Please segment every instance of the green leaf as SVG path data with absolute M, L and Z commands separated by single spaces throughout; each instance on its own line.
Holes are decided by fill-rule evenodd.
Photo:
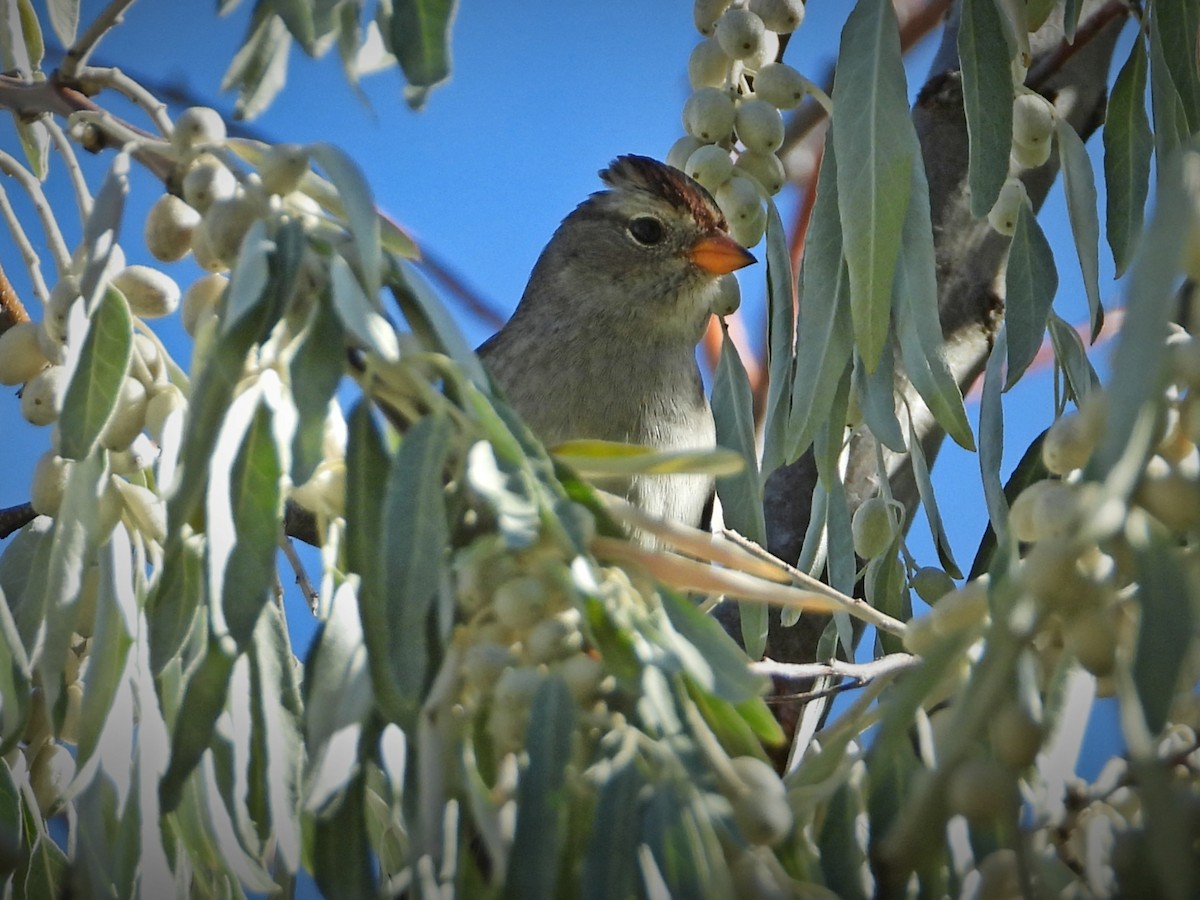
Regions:
M 1140 37 L 1133 44 L 1128 58 L 1118 74 L 1109 99 L 1103 132 L 1106 206 L 1107 211 L 1106 234 L 1113 256 L 1117 278 L 1124 273 L 1132 259 L 1141 235 L 1149 186 L 1150 160 L 1154 145 L 1145 106 L 1147 71 L 1146 49 Z
M 323 299 L 318 304 L 303 339 L 289 363 L 289 386 L 298 417 L 291 449 L 292 460 L 290 476 L 293 484 L 299 485 L 307 481 L 324 455 L 323 448 L 325 425 L 330 403 L 345 368 L 344 333 L 331 305 Z
M 1152 33 L 1158 33 L 1163 59 L 1178 97 L 1183 114 L 1182 124 L 1186 133 L 1191 134 L 1200 129 L 1200 74 L 1197 69 L 1197 36 L 1200 31 L 1200 8 L 1191 0 L 1158 0 L 1151 6 Z
M 347 262 L 340 255 L 334 255 L 330 262 L 330 274 L 333 306 L 346 330 L 361 346 L 374 352 L 385 362 L 396 362 L 399 358 L 399 342 L 394 328 L 376 308 L 374 303 L 362 288 Z
M 768 218 L 766 230 L 767 294 L 768 309 L 767 361 L 769 381 L 763 432 L 763 451 L 762 470 L 764 477 L 785 463 L 787 451 L 787 432 L 790 409 L 791 381 L 794 365 L 796 307 L 794 295 L 797 286 L 793 275 L 786 231 L 774 202 L 767 200 Z
M 235 88 L 239 91 L 235 111 L 238 118 L 252 120 L 264 111 L 283 87 L 286 81 L 288 57 L 292 42 L 292 38 L 283 19 L 276 15 L 270 4 L 258 3 L 255 8 L 243 45 L 234 56 L 222 79 L 220 89 L 224 91 Z
M 913 386 L 928 405 L 936 420 L 958 444 L 968 450 L 974 450 L 975 446 L 960 390 L 945 359 L 943 334 L 940 324 L 935 252 L 930 211 L 928 184 L 920 154 L 915 150 L 912 177 L 911 199 L 905 216 L 902 237 L 904 250 L 897 264 L 893 293 L 894 320 L 904 368 Z
M 312 56 L 316 55 L 314 16 L 314 4 L 305 0 L 273 0 L 273 8 L 286 25 L 289 32 L 297 40 L 308 55 Z
M 236 264 L 231 274 L 220 319 L 222 335 L 227 335 L 251 312 L 258 306 L 268 288 L 270 277 L 269 261 L 276 245 L 267 235 L 267 222 L 258 218 L 250 227 L 241 243 Z
M 533 545 L 540 532 L 541 519 L 538 506 L 533 497 L 530 482 L 520 465 L 498 455 L 495 446 L 487 441 L 477 441 L 468 451 L 465 477 L 467 485 L 487 503 L 496 519 L 496 527 L 510 549 L 517 549 Z
M 834 397 L 850 363 L 853 344 L 853 329 L 849 313 L 849 277 L 842 254 L 841 224 L 838 215 L 837 167 L 832 138 L 828 136 L 817 184 L 817 193 L 806 241 L 801 277 L 802 285 L 796 332 L 796 370 L 793 377 L 788 432 L 787 460 L 795 460 L 809 447 L 827 419 Z
M 636 869 L 630 862 L 636 858 L 638 839 L 638 798 L 646 783 L 632 755 L 612 759 L 603 769 L 602 779 L 598 786 L 591 830 L 582 863 L 581 900 L 621 900 L 636 895 Z
M 1181 145 L 1186 143 L 1190 136 L 1184 104 L 1173 78 L 1170 65 L 1167 60 L 1165 45 L 1170 39 L 1163 36 L 1161 17 L 1151 14 L 1149 27 L 1151 106 L 1153 114 L 1153 129 L 1157 158 L 1163 159 Z
M 365 772 L 360 771 L 348 786 L 336 806 L 325 814 L 317 817 L 313 831 L 312 868 L 314 878 L 322 896 L 334 900 L 357 900 L 378 895 L 374 874 L 375 866 L 365 823 Z
M 1051 249 L 1029 204 L 1022 204 L 1011 243 L 1005 276 L 1006 294 L 1005 321 L 1008 333 L 1008 367 L 1005 390 L 1015 384 L 1034 358 L 1042 343 L 1050 310 L 1058 285 L 1058 278 Z
M 405 90 L 406 100 L 414 109 L 422 107 L 430 89 L 448 78 L 450 62 L 449 36 L 451 23 L 457 7 L 457 0 L 394 0 L 391 22 L 391 49 L 397 58 L 410 87 Z
M 1083 142 L 1070 124 L 1060 117 L 1055 126 L 1069 217 L 1088 302 L 1092 326 L 1091 339 L 1095 341 L 1103 324 L 1103 309 L 1099 292 L 1098 248 L 1099 234 L 1096 187 L 1091 163 Z
M 248 646 L 259 615 L 270 598 L 275 580 L 275 557 L 282 531 L 282 463 L 273 432 L 272 413 L 267 405 L 250 394 L 243 395 L 252 417 L 242 435 L 235 419 L 236 401 L 214 455 L 227 459 L 223 449 L 236 454 L 228 471 L 221 465 L 214 466 L 207 505 L 207 520 L 210 531 L 209 556 L 209 581 L 213 586 L 221 585 L 220 602 L 210 609 L 214 637 L 230 635 L 242 652 Z
M 116 401 L 131 358 L 133 342 L 132 319 L 126 300 L 117 290 L 110 287 L 104 293 L 91 318 L 78 361 L 65 394 L 59 422 L 60 454 L 66 459 L 81 460 L 93 450 L 107 422 L 115 413 Z
M 62 47 L 69 47 L 74 43 L 79 23 L 79 0 L 49 0 L 47 7 L 51 26 Z
M 1180 676 L 1194 634 L 1195 614 L 1190 598 L 1191 588 L 1187 575 L 1170 549 L 1157 540 L 1142 546 L 1134 545 L 1139 599 L 1141 610 L 1132 670 L 1133 680 L 1147 724 L 1152 734 L 1158 734 L 1167 723 L 1170 709 L 1180 686 Z
M 159 785 L 159 801 L 163 813 L 168 813 L 179 807 L 185 784 L 211 743 L 215 724 L 225 706 L 228 685 L 236 657 L 222 649 L 222 642 L 210 637 L 204 657 L 189 675 L 184 695 L 177 714 L 171 738 L 170 759 Z
M 39 18 L 31 0 L 18 0 L 17 4 L 19 15 L 21 32 L 30 63 L 29 72 L 40 70 L 44 56 L 45 48 L 44 38 Z M 49 10 L 53 16 L 54 0 L 49 3 Z M 45 177 L 45 169 L 40 174 L 36 173 L 40 179 Z M 70 46 L 71 41 L 65 41 L 62 45 Z M 45 133 L 45 129 L 41 128 L 41 132 Z
M 304 694 L 306 737 L 311 757 L 315 759 L 323 745 L 340 729 L 364 719 L 372 707 L 373 699 L 356 594 L 353 580 L 348 579 L 336 591 L 331 602 L 328 616 L 317 633 L 305 663 Z
M 80 288 L 85 310 L 90 315 L 101 298 L 100 289 L 107 287 L 107 279 L 102 277 L 108 266 L 120 229 L 125 200 L 129 192 L 129 178 L 130 158 L 128 152 L 122 151 L 115 156 L 103 182 L 93 201 L 92 210 L 84 226 L 83 243 L 87 250 L 87 260 L 80 278 Z
M 198 537 L 173 542 L 164 552 L 164 561 L 158 583 L 147 604 L 151 668 L 157 675 L 174 659 L 200 617 L 196 614 L 209 594 L 203 555 L 204 542 Z
M 1004 437 L 1003 406 L 1001 396 L 1003 387 L 1002 374 L 1002 365 L 1007 356 L 1007 327 L 1002 324 L 996 336 L 985 370 L 980 402 L 979 437 L 979 452 L 978 457 L 985 500 L 992 529 L 1002 538 L 1007 539 L 1008 505 L 1005 499 L 1000 475 L 1003 455 Z
M 675 632 L 672 649 L 687 673 L 702 689 L 735 704 L 750 700 L 760 700 L 766 685 L 764 678 L 752 672 L 747 666 L 747 657 L 715 619 L 700 612 L 693 604 L 669 591 L 661 593 L 663 610 Z
M 828 803 L 817 838 L 823 883 L 844 900 L 857 900 L 866 898 L 863 874 L 868 867 L 866 851 L 862 844 L 861 830 L 858 823 L 867 817 L 862 801 L 862 789 L 844 782 L 833 794 Z
M 71 892 L 70 864 L 66 855 L 47 832 L 38 835 L 30 850 L 22 873 L 20 868 L 13 882 L 20 885 L 16 896 L 30 898 L 40 898 L 61 897 Z
M 384 609 L 388 588 L 384 579 L 383 521 L 383 489 L 388 477 L 389 460 L 382 437 L 373 419 L 369 400 L 359 400 L 352 410 L 348 423 L 346 503 L 346 571 L 358 574 L 360 581 L 358 596 L 359 611 L 364 627 L 370 620 L 367 610 Z M 373 680 L 383 680 L 385 673 L 383 657 L 371 660 Z M 382 653 L 386 653 L 386 647 L 379 633 L 372 636 L 368 630 L 364 637 Z
M 1064 374 L 1071 397 L 1078 403 L 1094 389 L 1100 387 L 1100 381 L 1089 359 L 1081 338 L 1075 328 L 1060 317 L 1052 312 L 1049 318 L 1049 332 L 1056 359 Z
M 1190 225 L 1190 201 L 1184 188 L 1181 159 L 1177 156 L 1159 160 L 1159 184 L 1154 214 L 1139 252 L 1131 268 L 1126 293 L 1126 311 L 1120 336 L 1112 357 L 1105 434 L 1091 463 L 1098 472 L 1110 472 L 1129 449 L 1132 435 L 1145 405 L 1161 390 L 1166 357 L 1162 350 L 1170 318 L 1178 309 L 1175 289 L 1182 256 L 1182 242 L 1178 239 Z
M 525 739 L 529 762 L 519 781 L 517 791 L 517 817 L 504 896 L 513 900 L 551 900 L 556 896 L 569 800 L 566 782 L 566 769 L 571 759 L 572 741 L 577 715 L 575 704 L 561 676 L 553 675 L 543 679 L 533 700 Z
M 868 372 L 861 357 L 855 355 L 854 386 L 857 391 L 859 405 L 866 425 L 877 440 L 888 448 L 898 453 L 906 452 L 906 442 L 896 414 L 895 378 L 893 345 L 890 341 L 884 348 L 879 362 L 873 372 Z
M 954 558 L 948 537 L 939 512 L 927 462 L 914 424 L 910 418 L 909 425 L 909 442 L 910 460 L 922 506 L 925 510 L 930 531 L 942 568 L 952 577 L 957 579 L 962 577 L 961 571 Z
M 360 169 L 344 151 L 328 143 L 315 143 L 308 147 L 312 160 L 322 168 L 335 187 L 346 212 L 347 223 L 357 252 L 362 288 L 373 303 L 377 302 L 381 281 L 382 252 L 380 245 L 380 222 L 372 191 Z
M 726 327 L 722 322 L 722 349 L 713 381 L 711 401 L 718 445 L 737 452 L 744 465 L 739 473 L 718 478 L 716 484 L 725 524 L 761 546 L 766 546 L 766 527 L 763 506 L 763 487 L 758 470 L 752 391 L 747 374 Z M 768 609 L 761 603 L 741 602 L 739 606 L 742 638 L 747 655 L 752 659 L 760 659 L 765 649 L 769 622 Z
M 445 460 L 451 444 L 451 420 L 437 414 L 421 419 L 406 433 L 392 462 L 384 490 L 382 544 L 386 549 L 384 571 L 388 592 L 361 610 L 376 695 L 383 710 L 393 721 L 403 722 L 414 713 L 425 693 L 430 661 L 437 649 L 429 645 L 431 626 L 429 618 L 444 569 L 449 529 L 443 489 Z
M 1008 173 L 1009 155 L 1012 141 L 1013 89 L 1008 46 L 1003 22 L 994 0 L 964 0 L 957 35 L 957 44 L 962 76 L 962 89 L 969 141 L 968 174 L 972 214 L 977 217 L 985 217 L 994 204 Z
M 0 702 L 8 712 L 0 721 L 0 751 L 6 753 L 16 746 L 23 733 L 31 705 L 30 666 L 9 606 L 9 599 L 0 587 Z M 4 833 L 0 830 L 0 842 Z M 0 811 L 4 805 L 0 803 Z
M 831 129 L 838 162 L 837 185 L 845 255 L 850 277 L 851 312 L 856 344 L 867 370 L 874 371 L 883 352 L 889 329 L 892 285 L 901 244 L 900 234 L 910 196 L 913 142 L 904 138 L 912 132 L 896 16 L 890 0 L 859 0 L 843 28 L 833 91 L 837 108 Z
M 662 451 L 644 445 L 594 439 L 568 440 L 549 449 L 555 460 L 570 467 L 583 477 L 589 479 L 640 474 L 707 474 L 715 476 L 731 476 L 745 471 L 744 457 L 735 450 L 718 447 L 712 450 Z
M 99 582 L 96 599 L 96 614 L 92 632 L 93 642 L 89 659 L 80 718 L 76 763 L 81 769 L 97 749 L 103 731 L 113 710 L 113 702 L 126 671 L 126 664 L 138 615 L 130 541 L 124 529 L 118 527 L 110 540 L 99 552 Z
M 411 264 L 396 258 L 395 266 L 401 277 L 388 283 L 392 294 L 411 329 L 428 349 L 442 352 L 454 360 L 475 386 L 486 393 L 490 393 L 490 380 L 455 320 L 421 274 Z

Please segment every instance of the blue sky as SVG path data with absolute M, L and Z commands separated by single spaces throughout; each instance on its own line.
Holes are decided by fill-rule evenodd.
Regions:
M 414 114 L 402 103 L 400 78 L 393 71 L 369 77 L 363 85 L 373 108 L 367 109 L 345 83 L 333 54 L 316 63 L 293 51 L 287 87 L 253 127 L 270 140 L 293 142 L 330 141 L 343 147 L 364 170 L 382 208 L 496 306 L 506 310 L 516 304 L 535 258 L 562 217 L 599 184 L 596 174 L 613 156 L 631 151 L 661 157 L 681 133 L 680 114 L 687 92 L 685 61 L 696 39 L 688 0 L 613 0 L 597 3 L 541 3 L 463 3 L 454 26 L 452 81 L 432 94 L 425 110 Z M 234 98 L 219 91 L 221 77 L 243 34 L 252 4 L 244 2 L 228 18 L 216 19 L 211 2 L 137 3 L 96 54 L 97 64 L 118 66 L 151 86 L 185 86 L 192 95 L 228 113 Z M 968 566 L 986 522 L 976 458 L 947 442 L 933 475 L 959 564 Z M 49 432 L 24 423 L 13 392 L 0 395 L 0 463 L 6 476 L 0 484 L 0 507 L 23 502 L 35 459 L 48 447 Z M 1048 370 L 1029 377 L 1006 396 L 1005 475 L 1053 414 Z M 851 3 L 818 2 L 787 49 L 785 60 L 818 80 L 836 54 L 839 30 Z M 1059 257 L 1060 290 L 1055 309 L 1070 322 L 1083 321 L 1085 306 L 1059 188 L 1041 217 Z M 139 219 L 156 195 L 150 178 L 137 176 L 122 241 L 131 262 L 151 262 L 141 243 Z M 760 320 L 764 266 L 741 273 L 750 325 Z M 12 242 L 0 239 L 0 262 L 39 319 Z M 909 58 L 910 95 L 924 82 L 932 48 L 929 41 Z M 165 321 L 160 331 L 181 363 L 190 357 L 190 344 L 174 321 Z M 936 562 L 922 521 L 913 528 L 911 547 L 920 562 Z M 1107 247 L 1101 247 L 1101 290 L 1109 306 L 1117 302 Z M 47 188 L 56 209 L 72 209 L 59 176 Z M 459 322 L 475 344 L 491 329 L 464 314 Z M 199 271 L 189 262 L 169 267 L 185 287 Z M 0 127 L 0 148 L 19 156 L 11 127 Z M 301 633 L 310 629 L 298 600 L 292 620 Z M 786 222 L 796 198 L 786 192 L 779 200 Z M 88 165 L 97 186 L 108 156 Z M 69 243 L 78 238 L 78 223 L 63 219 Z M 1099 174 L 1098 135 L 1088 142 Z M 101 6 L 87 1 L 85 20 Z M 17 188 L 7 179 L 3 186 L 16 200 Z

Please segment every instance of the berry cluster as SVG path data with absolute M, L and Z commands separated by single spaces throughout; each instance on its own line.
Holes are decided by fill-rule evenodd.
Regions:
M 785 182 L 784 166 L 777 155 L 785 139 L 781 110 L 794 109 L 813 87 L 796 69 L 776 61 L 780 51 L 780 35 L 792 33 L 803 21 L 805 10 L 802 0 L 696 0 L 694 11 L 696 27 L 706 37 L 691 52 L 688 69 L 693 92 L 684 105 L 683 122 L 687 134 L 671 147 L 666 162 L 686 172 L 712 193 L 729 222 L 732 236 L 746 247 L 761 241 L 766 225 L 765 199 L 777 193 Z
M 1052 147 L 1057 114 L 1053 105 L 1045 98 L 1021 86 L 1013 104 L 1013 130 L 1009 164 L 1009 174 L 988 216 L 989 225 L 1003 235 L 1013 235 L 1020 207 L 1028 202 L 1024 185 L 1018 176 L 1022 170 L 1036 168 L 1047 162 Z

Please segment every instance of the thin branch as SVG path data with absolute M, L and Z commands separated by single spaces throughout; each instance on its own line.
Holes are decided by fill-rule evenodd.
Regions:
M 20 252 L 29 274 L 34 294 L 44 303 L 48 302 L 49 292 L 41 271 L 40 259 L 10 203 L 6 192 L 0 186 L 0 211 Z
M 133 4 L 134 0 L 113 0 L 92 22 L 85 31 L 66 52 L 61 71 L 65 80 L 72 81 L 77 77 L 81 67 L 107 32 L 122 22 L 126 11 Z
M 313 586 L 290 538 L 286 535 L 281 535 L 280 546 L 292 569 L 298 586 L 305 597 L 311 613 L 316 616 L 319 610 L 319 593 Z
M 0 539 L 5 539 L 13 533 L 35 519 L 38 515 L 33 509 L 31 503 L 25 503 L 17 506 L 0 509 Z
M 93 199 L 72 144 L 62 127 L 52 116 L 47 115 L 43 122 L 57 150 L 61 156 L 74 192 L 81 221 L 86 221 L 91 214 Z
M 136 81 L 116 67 L 88 67 L 81 71 L 79 78 L 81 84 L 93 85 L 99 88 L 111 88 L 124 96 L 144 111 L 162 136 L 169 137 L 173 129 L 173 124 L 167 113 L 167 105 Z
M 1037 91 L 1073 57 L 1093 40 L 1113 21 L 1130 15 L 1130 8 L 1124 0 L 1111 0 L 1093 14 L 1084 22 L 1077 27 L 1073 40 L 1069 42 L 1064 38 L 1055 51 L 1043 55 L 1027 73 L 1026 84 Z
M 808 682 L 822 677 L 852 678 L 859 685 L 864 685 L 879 677 L 914 668 L 922 662 L 921 658 L 907 653 L 893 653 L 867 663 L 852 663 L 834 659 L 826 663 L 792 664 L 766 659 L 750 663 L 751 671 L 770 677 L 777 682 Z
M 48 244 L 60 276 L 65 274 L 70 270 L 71 254 L 60 231 L 51 206 L 38 179 L 14 158 L 0 150 L 0 171 L 14 178 L 24 189 L 33 203 L 35 212 L 41 222 L 46 235 Z

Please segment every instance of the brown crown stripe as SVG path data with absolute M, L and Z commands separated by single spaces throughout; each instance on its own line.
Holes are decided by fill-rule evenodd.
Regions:
M 635 155 L 623 155 L 614 160 L 608 167 L 600 172 L 600 178 L 611 187 L 640 190 L 665 199 L 674 206 L 690 213 L 704 229 L 727 231 L 727 224 L 725 218 L 709 193 L 704 187 L 679 170 L 648 157 Z

